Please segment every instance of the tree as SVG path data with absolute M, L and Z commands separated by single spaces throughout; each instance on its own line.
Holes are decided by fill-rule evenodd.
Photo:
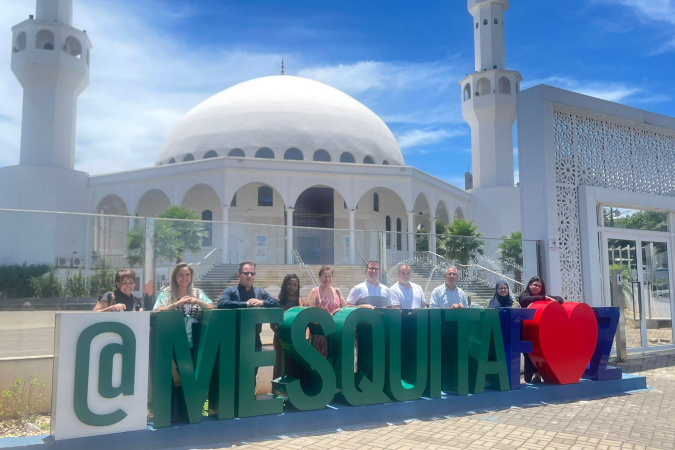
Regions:
M 421 252 L 429 250 L 428 243 L 428 235 L 426 230 L 424 226 L 420 225 L 416 233 L 416 251 Z
M 196 253 L 201 250 L 202 239 L 207 236 L 208 231 L 202 222 L 197 222 L 198 218 L 194 210 L 181 206 L 170 206 L 159 215 L 157 219 L 180 219 L 178 220 L 155 220 L 154 231 L 154 254 L 156 260 L 173 261 L 177 263 L 181 261 L 185 252 Z M 132 266 L 143 262 L 144 226 L 138 226 L 127 233 L 126 237 L 127 245 L 127 260 Z
M 476 261 L 479 255 L 483 255 L 484 242 L 480 239 L 483 235 L 477 231 L 477 225 L 474 225 L 472 221 L 466 221 L 459 218 L 455 218 L 452 223 L 445 227 L 443 235 L 438 236 L 437 252 L 450 260 L 456 261 L 462 265 L 466 265 L 470 262 Z
M 641 210 L 631 214 L 627 214 L 621 217 L 622 209 L 611 207 L 605 207 L 603 213 L 605 225 L 610 227 L 641 230 L 667 231 L 667 214 L 663 212 Z
M 521 231 L 514 231 L 508 236 L 502 236 L 502 241 L 499 245 L 499 257 L 504 272 L 513 271 L 516 281 L 522 281 L 522 266 L 523 262 L 522 243 L 522 235 Z

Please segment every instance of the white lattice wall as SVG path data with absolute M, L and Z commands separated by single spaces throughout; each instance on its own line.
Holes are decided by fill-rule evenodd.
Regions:
M 675 131 L 638 122 L 558 103 L 553 103 L 553 141 L 555 156 L 556 200 L 559 238 L 562 294 L 568 300 L 581 301 L 583 296 L 578 199 L 577 194 L 579 186 L 593 186 L 626 191 L 675 197 Z

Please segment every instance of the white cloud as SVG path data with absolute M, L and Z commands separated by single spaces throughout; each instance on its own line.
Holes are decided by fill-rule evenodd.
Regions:
M 90 85 L 79 98 L 76 149 L 76 169 L 95 174 L 151 166 L 168 132 L 189 109 L 216 93 L 241 81 L 278 73 L 282 54 L 220 47 L 195 46 L 171 31 L 181 18 L 201 13 L 188 7 L 174 11 L 155 0 L 139 1 L 74 0 L 74 27 L 87 30 L 92 42 Z M 292 61 L 297 74 L 321 81 L 353 95 L 389 123 L 404 123 L 430 128 L 404 137 L 404 142 L 434 143 L 451 136 L 454 131 L 445 130 L 442 125 L 462 123 L 457 82 L 463 75 L 455 56 L 446 60 L 422 63 L 363 61 L 339 66 L 306 60 L 306 55 L 285 52 L 284 56 Z M 0 52 L 0 142 L 0 167 L 19 163 L 22 90 L 10 70 L 10 52 Z M 35 0 L 6 0 L 0 3 L 0 30 L 7 30 L 34 13 Z
M 675 3 L 671 0 L 604 0 L 610 3 L 622 5 L 633 9 L 637 16 L 645 20 L 664 22 L 675 24 Z
M 552 76 L 547 78 L 531 80 L 523 83 L 523 89 L 541 84 L 545 84 L 602 99 L 614 102 L 621 102 L 642 91 L 640 89 L 632 85 L 625 83 L 610 82 L 590 81 L 584 81 L 562 76 Z
M 352 64 L 342 64 L 301 69 L 298 75 L 321 81 L 353 95 L 373 90 L 386 91 L 393 95 L 396 91 L 410 90 L 418 86 L 432 87 L 435 91 L 443 91 L 451 87 L 456 88 L 457 70 L 447 62 L 438 61 L 429 63 L 404 63 L 369 61 L 363 61 Z
M 156 27 L 147 21 L 148 15 L 141 11 L 148 5 L 92 0 L 74 3 L 74 26 L 88 30 L 92 43 L 90 85 L 79 98 L 76 152 L 76 169 L 96 173 L 124 170 L 152 165 L 164 139 L 171 127 L 192 107 L 217 92 L 243 80 L 277 73 L 281 55 L 209 48 L 192 48 L 171 35 L 171 27 Z M 9 69 L 11 55 L 0 51 L 0 95 L 4 100 L 0 105 L 0 160 L 0 166 L 18 163 L 19 151 L 22 89 Z M 10 0 L 9 4 L 0 4 L 0 29 L 6 30 L 34 12 L 34 1 Z M 162 13 L 158 7 L 153 19 L 166 23 L 194 13 L 186 10 Z M 293 55 L 294 60 L 302 61 L 301 57 Z
M 449 138 L 465 134 L 465 130 L 461 129 L 445 130 L 447 129 L 428 130 L 417 129 L 408 131 L 397 136 L 397 141 L 401 149 L 405 149 L 437 143 Z

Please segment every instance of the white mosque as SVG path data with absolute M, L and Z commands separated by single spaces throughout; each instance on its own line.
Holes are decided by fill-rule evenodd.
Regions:
M 169 205 L 183 205 L 197 211 L 204 220 L 218 223 L 204 249 L 219 248 L 227 263 L 253 257 L 255 241 L 242 238 L 257 226 L 276 226 L 277 232 L 265 234 L 264 263 L 292 264 L 294 250 L 309 263 L 360 264 L 359 253 L 380 245 L 364 230 L 391 231 L 395 237 L 386 241 L 387 254 L 400 261 L 416 252 L 413 232 L 422 224 L 430 233 L 428 250 L 435 251 L 435 219 L 447 225 L 455 216 L 473 220 L 485 236 L 495 238 L 521 229 L 525 240 L 538 241 L 538 249 L 525 257 L 524 277 L 540 274 L 548 281 L 549 290 L 573 300 L 599 305 L 610 305 L 610 266 L 627 263 L 646 299 L 659 290 L 659 315 L 670 317 L 675 243 L 675 119 L 547 86 L 539 86 L 520 92 L 521 74 L 506 67 L 503 17 L 509 0 L 468 0 L 475 50 L 475 70 L 458 83 L 463 116 L 471 127 L 473 184 L 469 190 L 458 188 L 406 164 L 400 149 L 388 126 L 368 108 L 343 92 L 317 81 L 283 74 L 250 80 L 225 89 L 192 108 L 171 131 L 158 151 L 154 167 L 102 175 L 91 175 L 74 170 L 77 97 L 88 85 L 91 44 L 87 33 L 72 26 L 72 0 L 37 0 L 37 13 L 12 28 L 12 69 L 24 89 L 20 165 L 0 169 L 0 208 L 101 214 L 86 226 L 64 227 L 69 217 L 54 215 L 51 222 L 5 221 L 0 242 L 4 262 L 36 260 L 48 255 L 122 252 L 129 221 L 115 216 L 155 217 Z M 613 216 L 649 212 L 664 215 L 666 229 L 625 229 L 603 220 L 609 208 Z M 520 187 L 514 187 L 512 129 L 517 118 L 520 173 Z M 61 230 L 61 238 L 44 243 L 40 238 L 50 226 Z M 34 237 L 27 241 L 10 238 L 18 229 Z M 645 335 L 649 324 L 643 316 Z

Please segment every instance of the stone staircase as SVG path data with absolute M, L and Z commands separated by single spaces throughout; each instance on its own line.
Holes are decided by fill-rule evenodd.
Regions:
M 256 268 L 256 277 L 255 286 L 263 288 L 274 297 L 278 296 L 283 278 L 290 273 L 296 273 L 300 279 L 302 296 L 307 298 L 313 285 L 308 272 L 294 265 L 269 265 L 259 264 Z M 195 282 L 195 286 L 203 290 L 210 299 L 216 302 L 226 287 L 237 285 L 237 265 L 216 264 L 199 280 Z M 356 266 L 348 265 L 333 265 L 334 279 L 333 286 L 338 287 L 346 298 L 353 286 L 365 281 L 365 268 L 361 265 Z M 414 265 L 411 281 L 420 285 L 425 291 L 425 297 L 428 302 L 433 289 L 444 283 L 444 270 L 437 270 L 432 273 L 431 268 Z M 473 303 L 481 305 L 488 301 L 494 293 L 494 288 L 479 280 L 465 280 L 461 275 L 458 284 L 467 294 Z M 306 265 L 317 280 L 321 265 Z M 396 267 L 387 270 L 392 285 L 397 280 Z
M 484 305 L 491 299 L 494 294 L 494 286 L 488 284 L 481 280 L 475 279 L 469 279 L 464 276 L 460 270 L 460 279 L 457 284 L 460 288 L 464 290 L 470 300 L 471 304 Z M 413 275 L 410 280 L 422 286 L 425 291 L 425 298 L 429 299 L 434 288 L 444 283 L 444 278 L 445 268 L 433 270 L 431 266 L 412 265 Z M 390 278 L 396 278 L 396 271 L 390 272 Z
M 216 303 L 225 288 L 230 285 L 237 285 L 237 274 L 238 266 L 235 264 L 216 264 L 204 274 L 200 280 L 194 281 L 193 285 L 203 291 L 209 299 Z

